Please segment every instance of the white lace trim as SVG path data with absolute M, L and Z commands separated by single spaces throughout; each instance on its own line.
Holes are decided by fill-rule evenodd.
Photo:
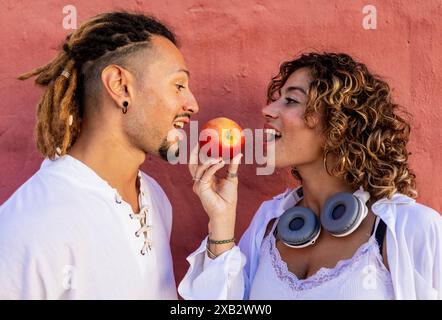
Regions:
M 268 246 L 265 250 L 269 250 L 272 264 L 278 278 L 289 286 L 293 291 L 300 291 L 307 290 L 318 287 L 331 280 L 337 278 L 346 272 L 352 271 L 357 266 L 357 262 L 359 261 L 368 254 L 372 254 L 376 255 L 376 261 L 380 270 L 385 274 L 389 282 L 388 287 L 392 286 L 390 273 L 385 267 L 382 261 L 377 242 L 374 236 L 370 237 L 369 241 L 361 245 L 350 259 L 340 260 L 334 268 L 330 268 L 322 267 L 313 275 L 305 279 L 298 279 L 296 275 L 289 271 L 286 263 L 282 259 L 276 246 L 274 234 L 270 233 L 265 240 Z

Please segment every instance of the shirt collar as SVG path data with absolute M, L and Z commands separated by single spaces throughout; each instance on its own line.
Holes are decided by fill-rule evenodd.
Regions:
M 112 187 L 107 181 L 102 178 L 92 169 L 84 163 L 77 159 L 67 154 L 62 156 L 56 156 L 53 160 L 46 158 L 41 165 L 41 169 L 49 168 L 53 166 L 61 166 L 64 168 L 58 172 L 71 180 L 74 179 L 83 183 L 84 185 L 97 191 L 105 194 L 113 199 L 117 199 L 119 196 L 117 189 Z M 146 183 L 143 178 L 140 169 L 138 172 L 138 176 L 140 180 L 140 195 L 144 196 L 147 191 Z
M 281 213 L 290 208 L 294 206 L 303 198 L 302 187 L 303 186 L 299 186 L 293 189 L 287 188 L 283 193 L 278 195 L 272 198 L 279 201 L 278 208 L 278 213 Z

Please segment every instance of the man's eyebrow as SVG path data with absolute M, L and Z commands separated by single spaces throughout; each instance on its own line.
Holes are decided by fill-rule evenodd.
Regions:
M 182 72 L 186 73 L 189 78 L 190 78 L 190 72 L 186 69 L 180 69 L 175 72 L 178 73 Z
M 285 89 L 285 93 L 287 93 L 291 91 L 297 91 L 295 90 L 301 91 L 304 95 L 308 95 L 307 94 L 306 90 L 301 87 L 297 86 L 290 86 Z

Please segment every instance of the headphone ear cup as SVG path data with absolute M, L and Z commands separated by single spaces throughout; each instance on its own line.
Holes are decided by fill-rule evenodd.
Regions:
M 362 207 L 363 205 L 359 199 L 351 193 L 345 192 L 341 192 L 328 199 L 324 205 L 320 218 L 322 227 L 328 231 L 328 232 L 337 237 L 342 237 L 351 233 L 359 226 L 363 219 L 362 215 L 364 211 Z
M 320 225 L 317 216 L 310 210 L 306 208 L 297 206 L 289 209 L 283 213 L 279 219 L 277 226 L 277 237 L 286 245 L 293 248 L 302 248 L 310 245 L 314 243 L 320 234 Z

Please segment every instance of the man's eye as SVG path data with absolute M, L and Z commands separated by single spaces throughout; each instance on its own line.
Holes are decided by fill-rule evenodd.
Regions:
M 185 88 L 185 86 L 178 84 L 176 84 L 177 89 L 180 91 Z
M 300 103 L 296 100 L 291 98 L 286 97 L 285 100 L 286 98 L 286 104 L 297 104 Z

